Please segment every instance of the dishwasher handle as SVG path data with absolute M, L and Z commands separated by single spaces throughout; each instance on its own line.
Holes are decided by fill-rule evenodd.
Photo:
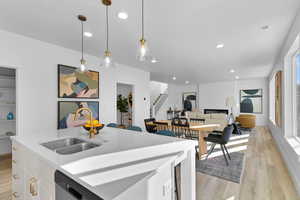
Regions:
M 60 171 L 58 170 L 56 170 L 55 175 L 55 181 L 56 185 L 60 186 L 60 188 L 71 195 L 78 200 L 105 200 L 86 188 L 75 181 Z

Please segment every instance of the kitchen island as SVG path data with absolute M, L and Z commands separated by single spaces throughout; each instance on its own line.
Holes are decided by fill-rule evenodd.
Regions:
M 46 200 L 55 199 L 55 190 L 54 175 L 56 170 L 61 172 L 91 192 L 105 200 L 161 200 L 171 200 L 175 199 L 175 184 L 174 167 L 180 164 L 180 186 L 179 191 L 180 199 L 185 200 L 195 200 L 195 148 L 197 141 L 179 139 L 172 137 L 161 136 L 144 132 L 139 132 L 105 127 L 95 138 L 89 139 L 87 133 L 80 128 L 68 129 L 51 134 L 35 134 L 30 136 L 13 138 L 13 174 L 20 178 L 13 180 L 13 192 L 17 192 L 19 196 L 24 197 L 18 199 L 33 199 Z M 97 144 L 98 146 L 81 152 L 70 154 L 60 154 L 41 145 L 48 142 L 70 137 L 80 139 Z M 23 189 L 16 185 L 20 183 L 24 185 Z

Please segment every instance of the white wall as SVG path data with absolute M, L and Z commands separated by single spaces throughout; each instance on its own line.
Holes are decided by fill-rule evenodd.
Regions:
M 80 52 L 75 51 L 22 36 L 3 31 L 0 31 L 0 65 L 3 66 L 17 67 L 17 82 L 18 86 L 17 90 L 18 111 L 17 115 L 19 131 L 19 135 L 38 133 L 40 134 L 49 132 L 52 133 L 56 131 L 57 123 L 57 64 L 63 64 L 73 66 L 78 66 L 80 56 Z M 135 111 L 134 124 L 143 126 L 143 119 L 149 116 L 150 95 L 149 88 L 150 74 L 146 72 L 123 65 L 119 65 L 115 68 L 109 69 L 98 68 L 100 61 L 97 57 L 91 56 L 86 56 L 89 68 L 95 70 L 100 71 L 100 97 L 99 101 L 100 107 L 100 121 L 104 123 L 116 122 L 116 83 L 120 82 L 134 85 L 135 91 L 134 102 L 135 100 Z
M 255 114 L 257 118 L 256 125 L 267 125 L 268 117 L 268 94 L 269 96 L 267 79 L 259 78 L 261 79 L 242 80 L 234 81 L 220 82 L 203 84 L 199 84 L 198 89 L 199 109 L 230 109 L 226 105 L 225 101 L 227 97 L 233 96 L 235 99 L 237 105 L 234 110 L 235 116 L 239 115 L 239 98 L 240 94 L 239 93 L 241 89 L 263 89 L 263 114 Z
M 300 166 L 299 156 L 294 150 L 289 143 L 286 136 L 291 135 L 291 133 L 285 131 L 284 128 L 276 127 L 270 120 L 268 125 L 277 144 L 279 148 L 286 163 L 297 190 L 300 195 L 300 175 L 299 164 Z M 279 70 L 284 70 L 284 61 L 285 57 L 296 38 L 300 32 L 300 11 L 299 11 L 289 32 L 279 54 L 278 54 L 276 62 L 271 73 L 270 72 L 269 80 L 270 82 L 274 74 Z M 281 113 L 286 113 L 285 107 L 289 105 L 288 96 L 284 95 L 283 98 L 283 106 L 282 104 L 283 112 Z M 283 125 L 287 124 L 288 119 L 283 114 Z M 283 94 L 286 94 L 285 83 L 283 85 Z M 284 76 L 284 82 L 286 81 Z

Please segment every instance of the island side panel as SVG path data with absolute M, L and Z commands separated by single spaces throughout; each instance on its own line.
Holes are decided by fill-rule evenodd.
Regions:
M 187 156 L 186 159 L 181 162 L 181 200 L 196 200 L 196 180 L 195 161 L 195 149 L 193 148 L 187 152 Z

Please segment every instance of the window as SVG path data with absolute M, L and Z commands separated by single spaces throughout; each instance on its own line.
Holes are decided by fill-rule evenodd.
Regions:
M 275 76 L 273 76 L 270 82 L 269 89 L 269 113 L 270 121 L 275 125 L 276 125 L 275 116 Z
M 277 71 L 275 75 L 272 78 L 270 82 L 269 89 L 269 109 L 270 113 L 269 114 L 271 122 L 275 125 L 279 127 L 281 127 L 282 123 L 282 71 Z
M 295 129 L 294 129 L 297 136 L 300 137 L 300 53 L 297 53 L 295 57 L 295 63 L 292 71 L 293 75 L 293 99 L 294 115 Z
M 283 78 L 284 82 L 284 131 L 285 137 L 289 138 L 293 137 L 300 136 L 300 119 L 299 121 L 300 115 L 300 98 L 299 94 L 300 76 L 300 39 L 298 35 L 296 39 L 287 53 L 284 59 L 284 74 Z

